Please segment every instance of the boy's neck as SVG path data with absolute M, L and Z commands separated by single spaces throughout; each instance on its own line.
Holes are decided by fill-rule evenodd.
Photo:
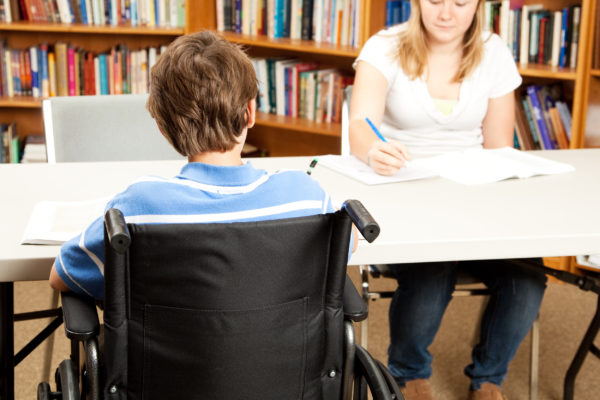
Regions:
M 223 152 L 206 152 L 198 154 L 188 157 L 188 162 L 199 162 L 219 166 L 237 166 L 242 165 L 241 151 L 237 147 L 229 151 Z

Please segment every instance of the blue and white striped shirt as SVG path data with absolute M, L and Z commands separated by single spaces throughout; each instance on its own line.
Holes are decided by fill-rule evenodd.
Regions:
M 119 194 L 109 201 L 106 208 L 118 208 L 124 214 L 126 222 L 139 224 L 150 223 L 205 223 L 254 221 L 286 218 L 325 213 L 334 211 L 330 198 L 317 182 L 301 171 L 283 171 L 271 174 L 254 168 L 250 163 L 239 166 L 217 166 L 200 163 L 189 163 L 184 166 L 179 175 L 170 179 L 151 176 L 140 178 Z M 57 272 L 68 287 L 75 292 L 99 299 L 103 298 L 104 257 L 103 252 L 103 218 L 99 217 L 81 234 L 64 244 L 55 262 Z

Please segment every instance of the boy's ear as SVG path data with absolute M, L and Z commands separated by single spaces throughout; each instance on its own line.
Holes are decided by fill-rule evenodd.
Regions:
M 256 118 L 256 101 L 255 99 L 251 99 L 248 103 L 247 107 L 248 109 L 248 115 L 247 128 L 251 128 L 254 126 Z

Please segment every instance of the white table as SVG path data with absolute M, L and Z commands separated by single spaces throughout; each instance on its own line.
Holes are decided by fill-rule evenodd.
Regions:
M 371 245 L 362 240 L 350 263 L 355 265 L 377 263 L 541 257 L 600 253 L 600 149 L 538 152 L 542 156 L 571 164 L 576 167 L 576 172 L 518 180 L 508 180 L 486 185 L 466 186 L 438 178 L 384 185 L 368 186 L 317 165 L 312 174 L 337 202 L 352 198 L 360 199 L 381 226 L 381 236 Z M 184 162 L 174 161 L 154 161 L 150 162 L 128 162 L 0 165 L 0 181 L 3 187 L 0 203 L 0 282 L 4 282 L 0 302 L 10 307 L 2 307 L 0 318 L 5 323 L 3 332 L 12 335 L 12 282 L 47 279 L 51 265 L 58 252 L 58 246 L 25 246 L 19 244 L 34 204 L 41 200 L 90 200 L 118 193 L 137 177 L 150 174 L 169 176 L 176 175 Z M 270 170 L 294 168 L 306 170 L 312 157 L 252 159 L 254 165 Z M 0 349 L 0 361 L 12 356 L 12 350 Z

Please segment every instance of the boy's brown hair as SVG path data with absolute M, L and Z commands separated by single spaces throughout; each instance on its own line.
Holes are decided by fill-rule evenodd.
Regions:
M 228 151 L 234 147 L 247 124 L 248 118 L 248 102 L 257 96 L 258 84 L 252 63 L 240 47 L 209 31 L 178 37 L 160 56 L 151 71 L 150 82 L 150 92 L 147 107 L 151 115 L 156 121 L 161 131 L 178 152 L 186 157 L 209 151 Z

